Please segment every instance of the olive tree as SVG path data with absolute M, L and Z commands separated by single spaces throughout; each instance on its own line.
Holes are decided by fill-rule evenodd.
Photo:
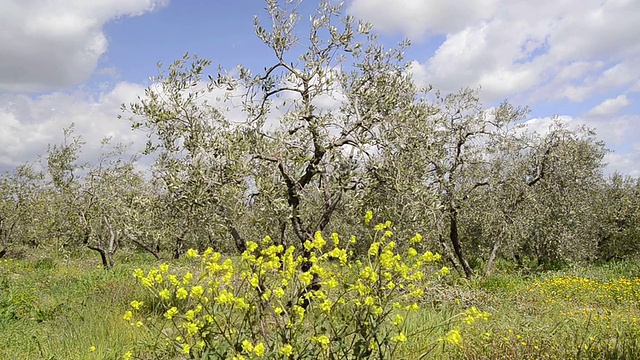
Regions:
M 607 261 L 637 255 L 640 250 L 640 179 L 635 178 L 615 172 L 608 177 L 592 200 L 597 223 L 597 258 Z
M 26 163 L 18 166 L 15 170 L 0 175 L 0 258 L 4 256 L 14 243 L 29 245 L 37 245 L 39 242 L 36 230 L 40 228 L 38 224 L 46 220 L 43 210 L 43 199 L 44 193 L 41 189 L 43 184 L 43 174 L 35 169 L 34 165 Z
M 84 231 L 83 243 L 90 249 L 99 253 L 104 269 L 111 269 L 114 265 L 114 255 L 119 246 L 123 246 L 123 237 L 133 238 L 126 231 L 131 229 L 138 224 L 131 215 L 136 200 L 140 198 L 144 182 L 142 175 L 135 171 L 133 164 L 136 159 L 123 160 L 122 155 L 127 148 L 119 144 L 108 150 L 110 139 L 102 139 L 103 150 L 96 164 L 89 165 L 82 183 L 76 206 Z M 134 242 L 147 250 L 152 250 L 135 237 Z M 154 251 L 150 251 L 154 256 L 158 257 Z
M 455 266 L 460 267 L 466 276 L 474 276 L 474 271 L 467 258 L 463 237 L 465 233 L 464 215 L 471 211 L 472 201 L 483 188 L 488 188 L 504 181 L 502 170 L 506 154 L 512 151 L 518 152 L 516 137 L 516 124 L 526 113 L 528 109 L 515 107 L 506 102 L 495 108 L 487 110 L 482 107 L 476 90 L 464 89 L 457 93 L 443 95 L 437 92 L 431 98 L 423 97 L 420 103 L 422 108 L 420 115 L 400 126 L 396 126 L 390 136 L 394 145 L 386 154 L 386 167 L 396 169 L 401 175 L 394 178 L 412 182 L 403 185 L 397 181 L 386 186 L 380 181 L 378 185 L 397 193 L 400 184 L 412 194 L 424 193 L 419 198 L 432 200 L 433 206 L 428 203 L 423 205 L 422 211 L 431 217 L 430 225 L 435 229 L 434 234 Z M 410 200 L 403 203 L 403 208 L 410 204 Z M 397 164 L 403 164 L 404 168 L 400 169 Z M 465 245 L 470 246 L 468 238 Z
M 122 110 L 131 111 L 132 128 L 147 131 L 149 139 L 144 153 L 157 155 L 153 169 L 153 181 L 161 190 L 156 200 L 164 203 L 156 205 L 165 211 L 163 226 L 167 231 L 167 235 L 174 240 L 172 247 L 174 258 L 178 257 L 184 250 L 186 240 L 191 242 L 187 246 L 204 247 L 215 234 L 230 230 L 236 239 L 239 247 L 244 246 L 234 227 L 235 208 L 243 203 L 242 197 L 246 191 L 242 157 L 243 153 L 242 134 L 233 129 L 232 124 L 210 102 L 216 83 L 203 81 L 203 71 L 211 62 L 186 55 L 181 59 L 171 64 L 165 72 L 160 65 L 160 74 L 153 79 L 154 84 L 145 90 L 145 95 L 136 103 L 124 106 Z
M 70 247 L 82 246 L 85 232 L 82 220 L 82 207 L 80 206 L 81 180 L 87 165 L 78 161 L 84 143 L 80 136 L 74 135 L 74 124 L 63 130 L 63 141 L 59 144 L 49 145 L 44 165 L 48 182 L 47 187 L 49 191 L 48 200 L 51 205 L 49 210 L 50 222 L 48 228 L 49 236 L 61 237 L 66 245 Z
M 282 213 L 297 240 L 303 243 L 328 226 L 336 210 L 345 204 L 345 199 L 362 188 L 366 161 L 379 147 L 381 128 L 388 125 L 393 118 L 405 115 L 410 110 L 415 91 L 402 56 L 402 48 L 386 49 L 376 42 L 368 24 L 356 22 L 351 16 L 340 18 L 340 7 L 323 0 L 310 20 L 308 37 L 301 37 L 298 25 L 300 17 L 293 3 L 288 1 L 283 8 L 274 1 L 267 1 L 267 10 L 274 24 L 268 31 L 256 17 L 255 24 L 257 36 L 273 51 L 274 59 L 263 71 L 255 75 L 242 67 L 237 77 L 222 77 L 223 82 L 245 90 L 243 104 L 247 118 L 242 125 L 251 136 L 248 151 L 253 169 L 264 169 L 268 172 L 275 191 L 266 194 L 265 178 L 254 172 L 258 198 L 265 196 L 273 197 L 271 203 L 283 200 L 287 203 Z
M 545 134 L 539 134 L 530 138 L 529 146 L 520 161 L 521 181 L 512 183 L 517 186 L 512 189 L 506 209 L 510 211 L 507 231 L 509 232 L 511 241 L 509 248 L 518 260 L 520 255 L 526 255 L 536 259 L 539 265 L 544 266 L 568 260 L 592 257 L 595 249 L 595 224 L 594 199 L 602 181 L 603 158 L 606 152 L 604 144 L 596 139 L 593 130 L 582 126 L 572 130 L 556 120 Z
M 327 227 L 336 211 L 347 210 L 345 199 L 363 186 L 366 160 L 379 149 L 381 127 L 388 126 L 392 118 L 406 116 L 412 107 L 414 88 L 402 57 L 402 49 L 384 49 L 369 32 L 370 26 L 340 15 L 341 8 L 323 0 L 310 20 L 308 36 L 302 36 L 297 2 L 287 1 L 283 4 L 269 0 L 266 9 L 273 23 L 268 30 L 256 16 L 255 27 L 257 36 L 273 52 L 273 61 L 265 63 L 264 72 L 255 73 L 241 66 L 231 71 L 221 71 L 204 79 L 204 71 L 210 61 L 186 57 L 170 66 L 166 75 L 161 74 L 139 102 L 126 108 L 134 113 L 134 128 L 147 129 L 151 134 L 149 150 L 157 150 L 156 178 L 161 180 L 174 210 L 175 228 L 186 232 L 194 221 L 222 224 L 238 240 L 238 223 L 250 223 L 285 242 L 289 233 L 301 244 L 312 238 L 314 233 Z M 225 115 L 220 109 L 240 101 L 242 115 Z M 175 235 L 179 240 L 184 235 L 178 231 Z
M 534 257 L 541 263 L 580 258 L 592 253 L 593 227 L 594 220 L 591 202 L 602 176 L 604 145 L 595 139 L 593 131 L 584 127 L 571 130 L 556 120 L 545 134 L 530 132 L 522 122 L 529 110 L 506 103 L 487 110 L 480 103 L 477 90 L 464 89 L 457 93 L 442 95 L 437 92 L 432 96 L 427 93 L 415 97 L 412 120 L 396 123 L 392 130 L 383 133 L 389 147 L 383 147 L 369 167 L 372 184 L 370 189 L 380 207 L 390 209 L 405 218 L 434 230 L 430 235 L 436 237 L 450 261 L 468 277 L 475 275 L 474 267 L 484 262 L 484 275 L 489 273 L 497 256 L 516 257 L 525 254 Z M 419 199 L 425 203 L 421 207 L 414 204 Z
M 65 129 L 62 143 L 50 145 L 46 158 L 46 164 L 49 182 L 43 185 L 49 210 L 45 213 L 48 218 L 43 236 L 64 238 L 65 243 L 74 247 L 85 247 L 99 253 L 104 269 L 111 269 L 114 264 L 114 255 L 118 247 L 122 245 L 122 238 L 127 235 L 126 230 L 134 228 L 136 218 L 131 216 L 131 209 L 135 207 L 135 200 L 141 197 L 141 190 L 145 188 L 145 178 L 133 169 L 136 158 L 122 159 L 127 147 L 120 144 L 112 145 L 107 137 L 101 141 L 102 149 L 95 163 L 81 163 L 79 160 L 84 143 L 81 137 L 74 134 L 72 127 Z M 135 242 L 146 248 L 140 240 Z

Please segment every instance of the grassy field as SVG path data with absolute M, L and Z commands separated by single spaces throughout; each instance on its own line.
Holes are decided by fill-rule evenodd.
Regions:
M 525 275 L 498 270 L 492 277 L 468 281 L 454 276 L 446 285 L 439 286 L 425 296 L 423 309 L 418 319 L 413 320 L 416 325 L 436 324 L 474 306 L 491 314 L 488 321 L 478 321 L 466 324 L 461 329 L 462 339 L 461 346 L 436 347 L 425 358 L 461 359 L 640 359 L 640 328 L 638 324 L 640 293 L 640 262 L 627 261 L 594 266 L 577 266 L 559 271 Z M 134 326 L 130 326 L 122 317 L 132 299 L 144 297 L 144 289 L 137 285 L 131 274 L 136 267 L 148 268 L 158 264 L 143 255 L 121 253 L 113 270 L 107 272 L 99 268 L 97 259 L 84 255 L 63 257 L 56 254 L 20 260 L 0 259 L 0 359 L 119 359 L 133 344 L 144 339 L 144 331 Z M 419 337 L 409 339 L 397 358 L 417 359 L 425 348 Z
M 96 265 L 96 259 L 81 259 L 67 260 L 60 258 L 43 257 L 39 259 L 23 260 L 0 260 L 0 336 L 3 340 L 0 344 L 0 359 L 115 359 L 121 357 L 125 347 L 136 341 L 135 329 L 122 320 L 122 315 L 133 297 L 138 296 L 141 290 L 133 284 L 131 274 L 134 264 L 123 259 L 113 271 L 105 271 Z

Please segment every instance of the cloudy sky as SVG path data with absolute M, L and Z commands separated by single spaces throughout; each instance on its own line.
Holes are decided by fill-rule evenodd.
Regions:
M 570 124 L 585 124 L 595 128 L 599 136 L 613 152 L 606 157 L 608 173 L 617 170 L 636 177 L 640 175 L 640 0 L 347 0 L 345 6 L 346 13 L 373 23 L 382 40 L 390 46 L 405 38 L 411 39 L 413 46 L 407 52 L 416 81 L 446 92 L 469 86 L 482 86 L 482 97 L 488 107 L 504 99 L 532 108 L 529 123 L 541 130 L 547 127 L 552 116 L 557 115 Z M 127 121 L 117 119 L 120 103 L 134 101 L 157 72 L 156 63 L 168 64 L 188 51 L 228 68 L 241 64 L 259 71 L 270 62 L 269 53 L 253 34 L 252 15 L 264 15 L 264 2 L 257 0 L 0 0 L 0 170 L 6 170 L 45 153 L 48 144 L 60 143 L 63 129 L 73 122 L 87 144 L 84 157 L 95 156 L 101 137 L 112 136 L 116 141 L 140 143 L 141 135 L 130 132 Z M 300 9 L 304 13 L 313 10 L 314 1 L 307 0 Z

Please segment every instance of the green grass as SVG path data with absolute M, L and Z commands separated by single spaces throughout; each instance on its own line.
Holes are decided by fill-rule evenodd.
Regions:
M 128 263 L 119 264 L 113 271 L 106 271 L 96 266 L 96 259 L 76 259 L 69 261 L 53 257 L 43 257 L 38 259 L 24 260 L 0 260 L 0 336 L 3 340 L 0 349 L 0 359 L 116 359 L 137 339 L 136 330 L 121 319 L 130 300 L 141 292 L 131 277 L 131 270 L 138 264 Z
M 451 280 L 449 285 L 440 286 L 425 297 L 422 311 L 409 327 L 434 329 L 436 337 L 444 335 L 448 329 L 458 326 L 463 337 L 462 347 L 447 346 L 443 351 L 436 342 L 430 358 L 456 359 L 640 359 L 640 261 L 626 261 L 592 266 L 575 266 L 559 271 L 528 275 L 498 273 L 488 278 L 469 281 L 462 279 Z M 97 256 L 73 256 L 70 260 L 56 254 L 41 256 L 23 260 L 0 260 L 0 339 L 0 359 L 117 359 L 145 336 L 142 331 L 121 319 L 131 300 L 145 297 L 144 289 L 137 285 L 131 274 L 135 267 L 148 268 L 156 264 L 144 254 L 121 254 L 114 269 L 110 271 L 101 270 Z M 428 331 L 411 337 L 397 358 L 415 359 L 435 344 L 422 341 L 435 338 Z M 452 316 L 473 306 L 490 313 L 489 320 L 460 325 L 460 319 L 447 321 Z

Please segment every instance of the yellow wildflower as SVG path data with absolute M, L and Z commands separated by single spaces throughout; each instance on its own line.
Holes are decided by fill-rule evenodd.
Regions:
M 187 285 L 191 282 L 193 278 L 193 274 L 191 272 L 187 272 L 183 278 L 183 284 Z
M 265 353 L 266 349 L 265 345 L 261 342 L 254 347 L 254 351 L 255 353 L 258 357 L 262 357 Z
M 325 300 L 320 306 L 321 310 L 328 313 L 331 310 L 332 304 L 330 300 Z
M 201 297 L 204 292 L 204 289 L 199 285 L 192 287 L 190 294 L 191 297 L 197 299 Z
M 242 343 L 242 349 L 247 353 L 249 353 L 253 351 L 253 346 L 251 342 L 249 340 L 245 339 Z
M 459 345 L 461 343 L 462 339 L 460 333 L 457 329 L 453 329 L 447 333 L 444 340 L 450 343 L 455 345 Z
M 159 296 L 163 299 L 166 300 L 170 299 L 170 292 L 169 290 L 165 288 L 159 292 Z
M 142 269 L 138 268 L 133 271 L 133 275 L 135 278 L 142 279 L 140 278 L 144 277 L 144 273 Z
M 323 250 L 322 249 L 326 243 L 326 242 L 323 237 L 321 231 L 316 231 L 314 235 L 313 244 L 313 246 L 319 250 Z
M 370 246 L 368 251 L 368 255 L 371 256 L 377 256 L 379 252 L 379 248 L 380 244 L 379 242 L 373 242 Z
M 282 355 L 288 356 L 292 355 L 293 351 L 293 347 L 289 344 L 286 344 L 280 348 L 279 353 Z
M 374 301 L 373 297 L 369 296 L 367 296 L 364 301 L 365 305 L 370 306 L 374 304 Z
M 187 298 L 188 293 L 186 289 L 182 287 L 181 287 L 176 290 L 176 298 L 183 300 Z
M 135 300 L 130 303 L 131 307 L 132 307 L 137 310 L 141 309 L 140 308 L 143 304 L 143 302 L 137 301 Z
M 197 250 L 193 249 L 189 249 L 186 253 L 185 257 L 188 259 L 192 258 L 196 258 L 198 255 L 198 254 Z
M 330 340 L 326 335 L 323 335 L 315 337 L 315 336 L 310 339 L 320 344 L 323 348 L 325 348 L 329 345 L 330 341 Z
M 364 218 L 365 224 L 369 224 L 370 222 L 373 218 L 373 213 L 370 209 L 369 211 L 367 211 Z
M 172 307 L 165 312 L 164 317 L 170 320 L 178 313 L 178 309 L 176 307 Z
M 444 266 L 443 266 L 441 270 L 436 273 L 436 275 L 441 276 L 446 276 L 450 274 L 450 271 L 448 267 Z
M 313 278 L 313 275 L 309 272 L 302 272 L 298 277 L 303 284 L 308 285 L 310 284 Z
M 406 342 L 407 340 L 407 339 L 406 335 L 402 332 L 399 332 L 401 333 L 391 339 L 392 341 L 397 342 Z
M 410 247 L 407 251 L 408 258 L 409 257 L 413 257 L 417 256 L 417 250 L 412 247 Z
M 283 288 L 281 287 L 277 287 L 274 291 L 273 289 L 273 294 L 278 298 L 282 298 L 285 294 L 285 292 Z

